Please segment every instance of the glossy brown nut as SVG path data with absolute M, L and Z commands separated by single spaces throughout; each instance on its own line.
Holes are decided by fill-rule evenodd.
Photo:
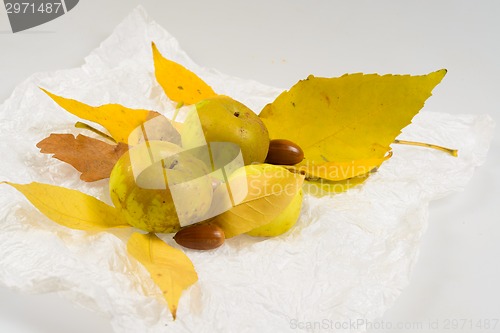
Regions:
M 199 250 L 207 250 L 214 249 L 220 246 L 224 243 L 225 239 L 224 231 L 216 225 L 202 224 L 196 224 L 191 226 L 186 227 L 177 232 L 173 238 L 180 245 L 187 248 Z
M 269 151 L 265 161 L 267 163 L 278 165 L 294 165 L 301 162 L 304 158 L 304 153 L 302 149 L 296 144 L 291 141 L 283 139 L 276 139 L 270 141 Z

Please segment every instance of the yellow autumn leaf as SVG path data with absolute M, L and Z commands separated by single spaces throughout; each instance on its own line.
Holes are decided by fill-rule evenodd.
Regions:
M 141 263 L 147 270 L 150 274 L 152 279 L 158 286 L 162 292 L 163 296 L 167 302 L 172 315 L 175 321 L 179 299 L 183 291 L 192 285 L 198 280 L 198 276 L 190 259 L 180 250 L 170 246 L 153 234 L 146 234 L 134 233 L 129 239 L 127 245 L 128 253 Z
M 217 96 L 213 89 L 194 73 L 183 66 L 162 56 L 154 43 L 152 43 L 153 57 L 155 69 L 155 74 L 157 81 L 161 86 L 169 99 L 178 103 L 187 105 L 194 104 L 204 99 Z
M 362 183 L 368 179 L 370 172 L 362 175 L 338 181 L 332 181 L 324 179 L 319 179 L 309 180 L 303 184 L 303 192 L 317 197 L 321 197 L 333 194 L 336 194 L 344 192 Z
M 236 171 L 230 178 L 231 189 L 232 198 L 236 204 L 232 208 L 217 216 L 208 223 L 217 225 L 223 229 L 226 238 L 230 238 L 249 231 L 266 224 L 270 222 L 282 212 L 292 200 L 301 188 L 304 180 L 304 176 L 300 174 L 291 172 L 282 167 L 268 164 L 257 164 L 253 165 L 248 165 Z M 217 199 L 217 189 L 214 195 L 214 203 Z
M 53 99 L 56 103 L 67 111 L 79 117 L 102 125 L 111 135 L 115 141 L 128 144 L 129 135 L 144 123 L 160 115 L 158 112 L 140 109 L 131 109 L 118 104 L 108 104 L 94 107 L 83 103 L 73 99 L 68 99 L 54 94 L 42 88 L 40 89 Z
M 260 115 L 270 134 L 271 139 L 288 139 L 298 144 L 304 151 L 305 159 L 300 165 L 307 165 L 335 162 L 350 162 L 358 160 L 379 159 L 380 163 L 403 128 L 408 125 L 421 108 L 433 89 L 444 77 L 446 70 L 440 70 L 427 75 L 417 76 L 403 75 L 349 74 L 336 78 L 318 78 L 310 75 L 306 80 L 300 81 L 289 90 L 284 92 L 272 103 L 265 106 Z
M 65 188 L 53 185 L 34 182 L 27 184 L 19 184 L 8 182 L 3 182 L 13 187 L 23 194 L 38 210 L 53 221 L 68 228 L 90 231 L 102 231 L 106 229 L 120 227 L 130 227 L 126 222 L 122 220 L 117 211 L 114 207 L 110 206 L 94 197 L 75 190 Z
M 286 168 L 289 170 L 303 174 L 309 179 L 318 178 L 331 181 L 340 181 L 364 175 L 369 173 L 377 168 L 383 162 L 392 156 L 392 152 L 383 158 L 359 159 L 348 162 L 328 162 L 317 164 L 317 165 L 313 162 L 307 165 L 299 164 L 296 166 L 290 166 Z

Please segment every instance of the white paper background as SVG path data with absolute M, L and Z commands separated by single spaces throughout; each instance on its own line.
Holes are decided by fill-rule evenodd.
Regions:
M 159 298 L 157 289 L 140 266 L 125 254 L 123 241 L 107 233 L 91 235 L 57 226 L 43 217 L 20 195 L 6 186 L 0 187 L 0 282 L 11 288 L 28 292 L 58 291 L 78 304 L 109 314 L 116 332 L 165 332 L 165 325 L 178 332 L 287 331 L 296 320 L 305 324 L 326 319 L 338 323 L 380 317 L 407 284 L 422 234 L 426 226 L 428 202 L 463 188 L 472 175 L 474 168 L 484 160 L 492 131 L 492 122 L 490 118 L 464 115 L 460 117 L 422 111 L 400 138 L 421 140 L 458 148 L 461 156 L 457 159 L 439 152 L 411 147 L 394 146 L 394 156 L 363 186 L 332 198 L 307 198 L 301 219 L 288 235 L 263 241 L 241 236 L 229 241 L 221 249 L 202 253 L 188 251 L 201 280 L 181 298 L 177 320 L 172 323 L 164 302 Z M 54 92 L 95 105 L 112 102 L 130 107 L 155 109 L 169 114 L 173 107 L 154 80 L 149 42 L 155 41 L 163 54 L 185 65 L 200 75 L 220 93 L 232 96 L 257 111 L 282 91 L 197 67 L 179 47 L 175 39 L 154 23 L 150 22 L 140 8 L 128 17 L 102 45 L 87 58 L 83 68 L 35 75 L 16 88 L 12 96 L 0 108 L 1 125 L 0 148 L 2 155 L 0 178 L 17 182 L 41 181 L 76 188 L 106 200 L 105 182 L 85 184 L 78 180 L 78 174 L 70 167 L 39 153 L 34 144 L 49 133 L 67 131 L 76 119 L 59 108 L 36 87 L 41 86 Z

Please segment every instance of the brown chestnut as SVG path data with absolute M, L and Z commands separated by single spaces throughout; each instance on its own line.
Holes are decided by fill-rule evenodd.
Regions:
M 214 249 L 220 246 L 224 243 L 225 239 L 224 231 L 220 227 L 216 225 L 204 224 L 194 224 L 186 227 L 177 232 L 173 238 L 180 245 L 187 248 L 199 250 L 207 250 Z
M 270 141 L 268 153 L 265 162 L 268 163 L 278 165 L 294 165 L 301 162 L 304 158 L 304 153 L 302 149 L 296 144 L 290 140 L 282 139 L 275 139 Z

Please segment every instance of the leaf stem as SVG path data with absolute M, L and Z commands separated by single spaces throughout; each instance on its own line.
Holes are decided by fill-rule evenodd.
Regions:
M 177 103 L 176 107 L 172 120 L 172 122 L 175 122 L 176 119 L 180 110 L 180 108 L 185 104 L 182 102 L 178 102 L 178 105 Z
M 80 128 L 89 130 L 107 139 L 113 141 L 111 142 L 117 143 L 115 139 L 101 131 L 85 123 L 78 121 L 75 125 L 76 128 Z
M 427 143 L 416 142 L 412 141 L 400 140 L 397 139 L 393 142 L 397 144 L 410 145 L 423 147 L 430 148 L 442 151 L 447 153 L 451 155 L 452 156 L 457 157 L 458 155 L 458 150 L 454 149 L 452 149 L 436 145 Z

